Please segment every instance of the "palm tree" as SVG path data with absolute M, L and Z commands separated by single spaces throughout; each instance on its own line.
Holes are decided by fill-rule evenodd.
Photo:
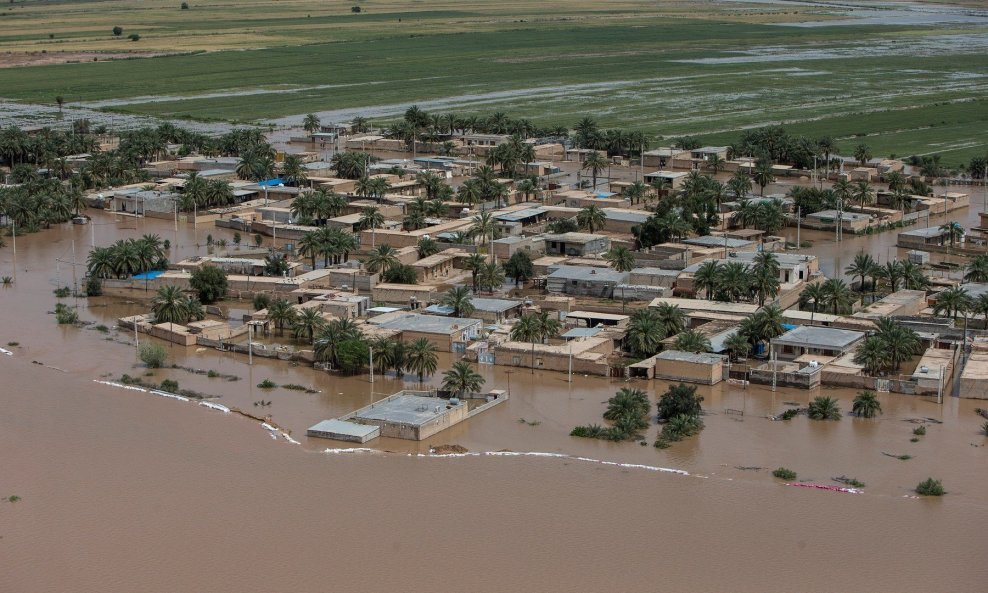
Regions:
M 625 343 L 634 356 L 645 358 L 652 356 L 659 350 L 661 341 L 666 337 L 667 332 L 657 313 L 651 307 L 634 311 L 630 317 L 626 332 Z
M 958 287 L 951 287 L 941 292 L 936 296 L 936 300 L 933 308 L 934 314 L 939 316 L 943 314 L 956 320 L 958 313 L 965 312 L 970 308 L 971 300 L 966 289 Z
M 751 179 L 744 170 L 738 169 L 727 182 L 728 189 L 735 194 L 737 200 L 744 201 L 752 188 L 752 183 Z
M 767 297 L 774 297 L 779 294 L 780 283 L 779 279 L 780 267 L 778 257 L 771 252 L 763 251 L 756 254 L 751 269 L 751 286 L 757 295 L 759 307 L 763 306 Z
M 619 272 L 629 272 L 635 268 L 635 258 L 632 252 L 627 247 L 617 246 L 603 255 L 604 259 L 610 263 L 612 268 Z
M 725 300 L 731 302 L 735 302 L 750 295 L 750 274 L 748 266 L 740 262 L 736 262 L 732 261 L 719 267 L 718 276 L 718 286 L 716 292 L 716 298 L 719 300 Z
M 606 219 L 606 214 L 598 205 L 592 204 L 582 208 L 577 214 L 576 219 L 579 227 L 587 230 L 591 234 L 603 227 Z
M 411 343 L 405 354 L 405 367 L 410 371 L 418 375 L 420 387 L 423 382 L 426 375 L 432 375 L 438 369 L 438 356 L 436 347 L 426 338 L 419 338 Z
M 688 320 L 686 315 L 679 306 L 667 303 L 660 303 L 653 309 L 664 330 L 664 337 L 672 336 L 685 330 Z
M 839 420 L 841 416 L 841 412 L 838 403 L 836 399 L 828 396 L 818 396 L 809 404 L 808 413 L 809 418 L 816 420 Z
M 503 285 L 505 280 L 505 275 L 502 268 L 494 262 L 489 262 L 482 265 L 477 274 L 477 281 L 478 287 L 490 293 Z
M 710 300 L 715 290 L 718 286 L 720 278 L 719 265 L 716 260 L 707 260 L 701 264 L 694 274 L 693 277 L 694 286 L 697 292 L 702 291 L 706 291 L 706 299 Z
M 87 274 L 91 277 L 103 279 L 109 278 L 114 275 L 113 254 L 111 248 L 94 247 L 87 257 Z
M 535 345 L 541 338 L 541 329 L 538 316 L 533 314 L 523 315 L 515 322 L 510 331 L 510 340 L 518 342 L 530 342 L 532 345 L 532 360 L 531 364 L 532 371 L 534 374 L 535 362 Z
M 624 189 L 623 193 L 625 198 L 628 199 L 631 204 L 639 204 L 648 192 L 648 187 L 643 181 L 636 181 Z
M 464 267 L 471 272 L 472 280 L 472 289 L 475 294 L 478 288 L 478 275 L 483 266 L 486 264 L 486 258 L 482 255 L 478 253 L 471 253 L 464 261 Z
M 353 320 L 349 319 L 340 319 L 331 321 L 323 326 L 319 333 L 319 337 L 314 342 L 314 353 L 317 360 L 328 362 L 334 367 L 338 367 L 337 349 L 340 344 L 346 341 L 360 339 L 362 334 Z
M 592 178 L 592 189 L 596 189 L 598 175 L 609 166 L 607 159 L 595 150 L 587 155 L 580 169 L 590 171 Z
M 822 291 L 825 295 L 825 301 L 827 305 L 832 308 L 833 315 L 839 315 L 845 312 L 850 312 L 853 303 L 855 299 L 852 292 L 843 280 L 837 279 L 827 279 L 822 286 Z
M 384 217 L 376 207 L 366 207 L 361 212 L 358 224 L 358 229 L 363 230 L 371 229 L 372 230 L 378 228 L 384 224 Z
M 955 247 L 955 241 L 960 239 L 965 233 L 963 226 L 956 221 L 949 221 L 940 226 L 939 230 L 947 234 L 949 237 L 951 247 Z
M 151 310 L 154 315 L 155 324 L 166 323 L 184 323 L 187 319 L 188 314 L 186 298 L 180 289 L 175 286 L 162 286 L 157 291 L 151 303 Z
M 984 283 L 988 282 L 988 255 L 977 255 L 970 260 L 965 269 L 965 273 L 964 280 L 967 282 Z
M 862 208 L 866 205 L 873 203 L 875 195 L 867 181 L 859 181 L 854 187 L 854 197 L 859 203 Z
M 801 308 L 812 304 L 810 325 L 814 323 L 814 317 L 820 305 L 827 303 L 827 293 L 821 283 L 808 284 L 800 293 L 799 302 Z
M 296 318 L 297 313 L 296 309 L 292 307 L 286 299 L 278 299 L 270 304 L 267 311 L 267 316 L 270 321 L 274 322 L 279 334 L 283 335 L 283 330 L 286 325 L 292 325 Z
M 876 263 L 870 254 L 864 252 L 860 252 L 854 256 L 853 262 L 845 268 L 845 274 L 854 277 L 861 277 L 861 282 L 859 288 L 860 292 L 864 292 L 865 282 L 865 276 L 869 274 L 871 269 Z
M 869 390 L 865 390 L 857 394 L 852 403 L 852 412 L 857 415 L 866 418 L 872 418 L 882 413 L 881 405 L 875 393 Z
M 300 187 L 306 183 L 307 179 L 307 171 L 302 160 L 301 156 L 294 154 L 290 154 L 285 156 L 284 162 L 282 164 L 282 174 L 287 184 L 291 186 Z
M 853 358 L 853 363 L 862 365 L 866 373 L 873 376 L 877 375 L 884 368 L 888 362 L 888 358 L 885 344 L 878 336 L 869 336 L 859 345 Z
M 903 271 L 900 262 L 896 261 L 888 261 L 882 268 L 882 277 L 888 282 L 891 292 L 897 292 L 898 284 L 903 275 Z
M 764 161 L 759 161 L 756 166 L 753 172 L 753 180 L 759 185 L 760 191 L 760 195 L 764 196 L 764 188 L 775 181 L 775 177 L 773 172 L 771 163 Z
M 315 268 L 315 257 L 320 248 L 321 244 L 319 233 L 314 232 L 307 232 L 299 240 L 297 245 L 298 253 L 301 257 L 309 257 L 311 260 L 311 265 L 314 270 Z
M 311 344 L 314 342 L 315 336 L 323 326 L 325 322 L 318 309 L 313 307 L 309 307 L 301 310 L 292 322 L 292 328 L 293 336 L 296 340 L 300 340 L 304 338 L 307 343 Z
M 696 353 L 705 352 L 709 352 L 711 348 L 710 340 L 707 337 L 695 330 L 688 330 L 678 335 L 674 343 L 673 349 L 681 351 Z
M 710 169 L 714 175 L 715 175 L 724 168 L 725 164 L 725 160 L 716 154 L 712 154 L 706 163 L 706 167 Z
M 483 387 L 485 380 L 481 375 L 472 369 L 468 362 L 460 361 L 453 364 L 452 368 L 443 374 L 442 388 L 457 395 L 462 397 L 465 393 L 473 393 L 478 391 Z
M 858 144 L 855 149 L 853 155 L 858 161 L 861 167 L 865 166 L 872 156 L 871 150 L 867 145 L 863 144 Z
M 472 300 L 472 293 L 466 286 L 456 286 L 448 290 L 440 300 L 440 304 L 453 308 L 453 317 L 463 317 L 471 315 L 475 309 Z
M 913 330 L 904 326 L 897 321 L 890 317 L 881 317 L 875 321 L 877 331 L 875 335 L 880 339 L 884 347 L 887 360 L 891 365 L 893 371 L 898 371 L 902 363 L 922 351 L 922 343 L 918 334 Z
M 823 153 L 827 175 L 829 174 L 830 168 L 830 156 L 838 151 L 838 148 L 833 138 L 829 136 L 823 136 L 817 143 L 817 147 L 818 151 Z
M 320 130 L 321 126 L 321 122 L 317 115 L 313 113 L 308 113 L 305 117 L 303 121 L 303 129 L 311 135 Z
M 380 245 L 371 250 L 365 263 L 366 269 L 372 274 L 386 272 L 400 265 L 401 263 L 398 258 L 398 253 L 396 249 L 389 245 Z
M 562 328 L 562 325 L 558 318 L 552 317 L 549 312 L 544 311 L 538 314 L 539 331 L 542 341 L 546 342 L 550 339 L 557 337 Z
M 740 331 L 736 331 L 726 338 L 724 342 L 724 346 L 729 353 L 731 361 L 734 362 L 741 358 L 745 358 L 750 354 L 751 348 L 751 344 L 746 336 Z
M 473 217 L 471 226 L 469 232 L 471 236 L 480 238 L 480 243 L 487 243 L 488 240 L 493 240 L 497 232 L 497 221 L 491 213 L 485 211 Z
M 440 250 L 439 244 L 433 239 L 429 237 L 422 237 L 417 241 L 416 248 L 417 254 L 420 259 L 428 257 L 437 254 Z
M 846 179 L 841 179 L 834 183 L 832 190 L 839 203 L 839 209 L 844 210 L 850 203 L 855 194 L 854 185 Z

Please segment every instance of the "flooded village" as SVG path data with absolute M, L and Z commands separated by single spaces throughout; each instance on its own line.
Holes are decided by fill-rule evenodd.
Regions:
M 740 147 L 673 146 L 588 149 L 579 136 L 604 133 L 585 122 L 575 138 L 448 130 L 429 140 L 395 138 L 394 129 L 429 115 L 413 110 L 389 129 L 369 130 L 362 121 L 311 125 L 273 139 L 239 130 L 222 137 L 237 146 L 229 154 L 199 154 L 179 131 L 163 129 L 96 135 L 92 152 L 63 157 L 65 170 L 15 163 L 2 190 L 3 222 L 10 231 L 0 252 L 4 311 L 2 369 L 17 369 L 16 383 L 77 380 L 87 406 L 143 406 L 183 438 L 222 415 L 248 430 L 230 441 L 242 444 L 263 430 L 276 445 L 333 455 L 405 454 L 436 460 L 509 456 L 700 479 L 789 507 L 792 495 L 848 513 L 842 495 L 873 497 L 886 507 L 852 532 L 896 520 L 892 505 L 927 504 L 916 485 L 934 479 L 965 506 L 944 520 L 984 511 L 984 399 L 988 399 L 988 247 L 984 177 L 954 176 L 902 160 L 830 153 L 814 166 L 740 154 Z M 49 205 L 29 212 L 12 207 L 24 191 L 54 182 L 72 188 L 77 199 L 58 219 Z M 104 167 L 105 154 L 120 154 L 153 133 L 158 139 L 130 181 Z M 962 591 L 973 572 L 967 551 L 942 567 L 912 558 Z M 425 479 L 463 489 L 465 476 L 394 462 L 408 485 Z M 923 507 L 909 520 L 928 536 L 943 510 Z M 959 547 L 978 551 L 980 535 L 962 530 Z M 505 472 L 568 471 L 522 465 Z M 844 527 L 814 527 L 836 541 Z M 770 520 L 772 509 L 755 509 L 751 519 Z M 844 558 L 842 550 L 827 548 L 828 559 Z M 92 188 L 67 181 L 90 176 Z M 607 497 L 608 481 L 590 486 Z M 745 152 L 762 154 L 754 137 Z M 583 504 L 563 495 L 560 505 Z

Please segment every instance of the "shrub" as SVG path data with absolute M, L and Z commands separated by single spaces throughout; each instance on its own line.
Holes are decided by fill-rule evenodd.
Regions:
M 261 383 L 257 384 L 257 387 L 263 389 L 272 389 L 277 387 L 277 384 L 269 379 L 264 379 Z
M 4 276 L 0 279 L 0 283 L 4 286 L 10 286 L 13 284 L 13 280 L 11 276 Z
M 54 290 L 53 293 L 57 298 L 68 298 L 71 294 L 71 289 L 68 287 L 61 287 Z
M 219 376 L 219 373 L 214 370 L 209 370 L 207 373 L 207 377 L 210 378 L 214 378 Z
M 87 297 L 97 297 L 102 295 L 102 281 L 97 277 L 91 276 L 87 278 L 85 289 L 85 293 Z
M 982 426 L 982 431 L 984 434 L 984 435 L 988 436 L 988 422 L 985 422 Z
M 301 391 L 305 391 L 309 390 L 305 386 L 297 384 L 290 383 L 288 384 L 283 384 L 281 387 L 285 389 L 292 390 Z
M 232 240 L 234 244 L 235 245 L 239 246 L 242 240 L 242 236 L 241 236 L 240 232 L 235 232 Z
M 354 13 L 361 13 L 361 7 L 356 5 L 355 5 L 351 7 L 351 12 Z
M 271 302 L 271 297 L 264 293 L 256 293 L 253 298 L 252 304 L 255 311 L 266 309 L 270 306 Z
M 681 415 L 698 416 L 702 413 L 701 403 L 704 397 L 696 395 L 696 387 L 680 384 L 670 386 L 666 392 L 661 396 L 657 404 L 658 420 L 666 420 Z
M 940 480 L 936 480 L 932 478 L 928 478 L 927 480 L 919 483 L 915 489 L 916 493 L 923 496 L 941 496 L 946 493 Z
M 177 381 L 170 379 L 164 379 L 160 385 L 160 389 L 167 392 L 174 393 L 178 392 L 179 388 L 179 385 Z
M 680 441 L 699 432 L 703 428 L 703 424 L 699 417 L 682 414 L 670 419 L 663 427 L 658 439 L 668 443 Z
M 183 10 L 188 10 L 189 8 L 189 4 L 186 2 L 181 2 L 180 9 Z
M 104 324 L 100 324 L 94 327 L 95 330 L 101 333 L 107 333 L 109 332 L 109 328 L 105 325 Z
M 784 467 L 780 467 L 772 472 L 775 477 L 785 480 L 790 481 L 795 480 L 798 474 L 794 471 Z
M 167 357 L 167 352 L 165 348 L 159 344 L 149 343 L 145 343 L 140 346 L 139 351 L 139 357 L 142 362 L 150 368 L 159 368 L 163 366 Z
M 128 39 L 133 42 L 139 41 L 140 39 L 140 35 L 135 33 L 128 35 Z
M 118 37 L 122 35 L 123 31 L 123 28 L 119 26 L 113 26 L 112 31 L 113 35 Z
M 263 237 L 259 234 L 255 234 L 254 236 L 254 240 L 255 246 L 259 247 L 262 245 L 263 241 Z
M 836 399 L 828 396 L 818 396 L 809 404 L 808 415 L 812 420 L 839 420 L 841 416 L 840 408 Z
M 573 436 L 585 438 L 600 438 L 605 433 L 607 429 L 597 424 L 589 424 L 591 425 L 577 426 L 571 431 L 570 436 Z
M 921 425 L 919 426 L 913 430 L 913 434 L 919 436 L 924 436 L 926 433 L 926 429 L 925 425 Z
M 780 417 L 783 420 L 789 420 L 793 418 L 799 414 L 800 410 L 797 408 L 790 408 L 783 412 Z
M 193 271 L 190 278 L 190 287 L 197 292 L 199 300 L 204 304 L 210 304 L 222 298 L 226 293 L 228 286 L 227 275 L 223 270 L 215 266 L 207 265 Z
M 57 303 L 55 309 L 55 313 L 57 324 L 75 324 L 78 320 L 78 315 L 75 310 L 61 303 Z

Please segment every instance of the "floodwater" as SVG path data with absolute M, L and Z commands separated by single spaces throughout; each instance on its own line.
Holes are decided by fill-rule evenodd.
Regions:
M 808 391 L 725 385 L 703 388 L 706 428 L 699 436 L 662 451 L 650 446 L 658 429 L 649 429 L 646 446 L 569 438 L 571 427 L 599 421 L 606 399 L 623 386 L 640 387 L 656 397 L 667 387 L 661 382 L 615 380 L 499 367 L 478 367 L 489 387 L 509 389 L 511 400 L 421 443 L 380 438 L 370 453 L 339 442 L 304 437 L 304 428 L 418 383 L 414 377 L 336 377 L 302 366 L 205 350 L 167 346 L 171 363 L 240 377 L 235 382 L 175 369 L 156 370 L 149 382 L 173 377 L 184 387 L 216 396 L 215 403 L 267 415 L 300 442 L 297 446 L 241 416 L 94 381 L 141 374 L 130 333 L 114 330 L 115 318 L 145 310 L 146 305 L 125 298 L 67 299 L 92 326 L 57 327 L 52 316 L 54 287 L 72 283 L 72 260 L 84 261 L 87 246 L 155 231 L 173 243 L 172 261 L 203 252 L 204 235 L 230 239 L 225 230 L 180 228 L 167 221 L 97 215 L 93 226 L 65 225 L 18 239 L 16 269 L 11 244 L 0 250 L 0 275 L 17 275 L 13 286 L 0 289 L 0 345 L 13 354 L 0 357 L 0 496 L 19 495 L 20 503 L 0 503 L 0 591 L 228 591 L 314 588 L 376 591 L 398 584 L 441 591 L 560 591 L 603 586 L 678 591 L 830 591 L 836 582 L 849 591 L 982 591 L 985 577 L 986 448 L 973 401 L 881 394 L 885 414 L 874 421 L 845 417 L 841 422 L 773 421 L 765 417 L 820 394 L 837 396 L 846 412 L 854 392 L 828 389 Z M 877 257 L 894 242 L 894 233 L 848 239 L 838 248 L 821 232 L 813 248 L 826 268 L 841 268 L 859 247 L 869 247 Z M 783 465 L 814 483 L 832 484 L 834 476 L 848 475 L 868 484 L 861 495 L 787 487 L 769 473 Z M 929 476 L 942 479 L 950 494 L 941 500 L 914 499 L 910 489 Z M 438 444 L 460 444 L 472 453 L 464 457 L 419 457 Z M 318 394 L 255 387 L 265 379 L 311 386 Z M 927 423 L 927 436 L 909 442 L 919 421 Z M 237 317 L 249 304 L 231 302 L 230 314 Z M 951 216 L 967 223 L 974 211 Z M 527 456 L 492 455 L 506 449 Z M 904 462 L 885 454 L 913 456 Z

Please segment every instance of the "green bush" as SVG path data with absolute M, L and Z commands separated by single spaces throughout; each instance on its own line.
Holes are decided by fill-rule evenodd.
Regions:
M 128 39 L 133 42 L 139 41 L 141 37 L 140 36 L 139 34 L 135 33 L 128 35 Z
M 174 393 L 178 392 L 179 388 L 179 385 L 177 381 L 171 379 L 167 379 L 162 381 L 160 385 L 160 389 L 167 392 Z
M 210 378 L 215 378 L 219 376 L 218 372 L 214 370 L 209 370 L 207 373 L 207 377 Z
M 268 379 L 264 379 L 261 383 L 257 384 L 257 387 L 263 389 L 275 389 L 278 385 L 272 381 Z
M 145 343 L 140 345 L 139 350 L 139 358 L 148 368 L 161 368 L 164 364 L 167 357 L 167 351 L 163 346 L 153 343 Z
M 226 294 L 228 286 L 227 275 L 223 270 L 215 266 L 207 265 L 199 268 L 193 271 L 190 278 L 190 286 L 197 294 L 200 301 L 204 304 L 210 304 L 222 298 Z
M 919 426 L 913 430 L 913 434 L 919 436 L 924 436 L 926 433 L 926 429 L 925 425 L 921 425 Z
M 57 298 L 66 298 L 71 296 L 71 289 L 68 287 L 61 287 L 54 290 L 53 293 Z
M 772 472 L 774 477 L 789 481 L 795 480 L 798 474 L 794 471 L 784 467 L 780 467 Z
M 78 315 L 75 310 L 61 303 L 57 303 L 55 309 L 55 315 L 58 324 L 75 324 L 78 320 Z
M 932 478 L 928 478 L 928 479 L 918 484 L 915 490 L 917 494 L 924 496 L 941 496 L 946 493 L 940 480 L 936 480 Z
M 800 410 L 797 408 L 790 408 L 783 412 L 780 417 L 783 420 L 789 420 L 793 418 L 799 414 Z
M 101 333 L 109 333 L 109 329 L 106 325 L 100 324 L 94 327 L 95 330 Z

